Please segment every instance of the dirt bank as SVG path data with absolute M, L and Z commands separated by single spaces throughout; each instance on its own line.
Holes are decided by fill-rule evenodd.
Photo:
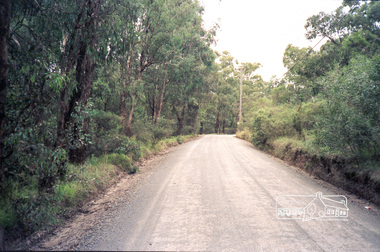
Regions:
M 274 151 L 274 147 L 269 145 L 267 152 L 285 161 L 290 164 L 300 168 L 308 173 L 334 185 L 340 187 L 374 203 L 380 206 L 380 170 L 367 170 L 357 166 L 353 160 L 346 160 L 336 157 L 329 158 L 312 155 L 288 145 L 281 151 L 278 150 Z

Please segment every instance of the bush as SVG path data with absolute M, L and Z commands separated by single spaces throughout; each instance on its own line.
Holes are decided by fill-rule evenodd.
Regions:
M 114 153 L 122 154 L 130 156 L 134 161 L 139 161 L 142 156 L 141 148 L 141 144 L 134 138 L 129 138 L 125 136 L 122 136 L 119 138 L 120 140 L 121 138 L 119 147 L 114 150 Z
M 237 132 L 236 134 L 236 138 L 237 137 L 244 140 L 249 141 L 251 141 L 252 135 L 252 133 L 247 129 L 245 129 L 245 130 Z
M 112 151 L 119 147 L 121 143 L 120 139 L 122 138 L 119 133 L 120 129 L 120 125 L 122 125 L 122 118 L 119 116 L 110 112 L 99 111 L 95 111 L 91 119 L 90 124 L 91 143 L 89 146 L 89 154 L 92 155 L 99 156 L 114 152 Z
M 91 118 L 92 134 L 98 137 L 100 136 L 104 136 L 105 134 L 114 133 L 112 134 L 118 133 L 119 130 L 122 124 L 122 117 L 119 116 L 111 112 L 108 112 L 96 110 L 97 111 L 94 111 Z
M 378 159 L 380 155 L 379 150 L 380 140 L 380 118 L 379 114 L 380 108 L 380 82 L 376 77 L 380 72 L 377 66 L 380 65 L 380 57 L 374 60 L 370 60 L 362 57 L 358 57 L 350 62 L 348 66 L 342 69 L 338 69 L 330 73 L 328 77 L 322 80 L 326 90 L 325 95 L 326 101 L 323 107 L 323 114 L 319 119 L 317 126 L 316 137 L 316 143 L 331 154 L 337 153 L 348 158 L 353 157 L 356 159 Z
M 274 107 L 267 107 L 260 109 L 253 114 L 254 118 L 250 130 L 252 134 L 251 140 L 254 145 L 260 146 L 264 146 L 268 140 L 272 140 L 281 137 L 285 136 L 290 137 L 299 137 L 303 135 L 302 130 L 302 124 L 297 107 L 290 105 L 282 105 Z
M 132 172 L 132 163 L 131 159 L 127 156 L 123 154 L 120 154 L 114 153 L 112 154 L 107 155 L 107 157 L 110 163 L 117 166 L 123 170 L 124 171 Z
M 56 200 L 53 196 L 45 193 L 41 193 L 33 198 L 25 198 L 17 200 L 17 206 L 15 206 L 15 211 L 18 215 L 17 220 L 24 231 L 29 234 L 48 226 L 53 226 L 59 222 L 57 214 L 60 210 L 60 207 Z
M 236 128 L 226 128 L 225 131 L 226 134 L 235 134 L 236 132 Z
M 159 127 L 157 126 L 153 128 L 153 136 L 154 140 L 153 143 L 154 145 L 158 143 L 161 140 L 165 138 L 170 136 L 171 132 L 170 129 Z

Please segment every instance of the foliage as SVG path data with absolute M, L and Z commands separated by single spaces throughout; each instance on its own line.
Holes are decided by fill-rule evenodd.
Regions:
M 379 56 L 372 60 L 362 56 L 352 59 L 348 66 L 330 73 L 324 80 L 326 88 L 325 96 L 326 100 L 323 116 L 318 124 L 317 139 L 317 144 L 327 147 L 329 151 L 336 151 L 345 156 L 352 156 L 357 158 L 372 159 L 377 159 L 379 156 L 378 148 L 380 144 L 380 119 L 379 115 L 380 107 L 379 103 L 380 93 L 380 84 L 378 79 L 379 71 Z
M 251 141 L 252 135 L 248 129 L 242 131 L 238 131 L 236 134 L 236 138 L 237 137 L 244 140 L 249 141 Z
M 375 1 L 345 1 L 343 5 L 331 14 L 321 13 L 309 18 L 305 26 L 307 38 L 312 39 L 322 35 L 329 39 L 318 52 L 310 48 L 300 48 L 290 45 L 285 49 L 283 62 L 288 71 L 285 77 L 281 80 L 273 79 L 250 93 L 246 91 L 250 99 L 245 102 L 249 108 L 244 111 L 245 119 L 239 130 L 249 128 L 251 135 L 251 141 L 260 148 L 286 149 L 288 145 L 316 155 L 335 155 L 343 159 L 356 160 L 357 164 L 369 160 L 376 162 L 379 158 L 379 97 L 379 40 L 375 37 L 379 35 L 378 17 L 379 3 Z M 237 134 L 242 137 L 247 134 Z
M 117 171 L 111 164 L 105 164 L 103 158 L 120 167 L 121 171 L 135 173 L 139 169 L 133 163 L 155 151 L 177 143 L 176 137 L 169 143 L 165 142 L 168 137 L 186 132 L 196 132 L 198 125 L 198 111 L 203 103 L 210 84 L 205 81 L 210 73 L 214 62 L 214 54 L 210 47 L 216 30 L 204 31 L 202 16 L 203 10 L 198 1 L 147 1 L 143 0 L 133 1 L 102 0 L 84 1 L 19 0 L 10 2 L 10 9 L 4 9 L 10 17 L 9 26 L 1 37 L 6 54 L 1 51 L 1 58 L 8 61 L 1 65 L 1 72 L 8 72 L 0 94 L 0 146 L 0 211 L 2 215 L 0 224 L 10 230 L 29 233 L 54 223 L 66 208 L 76 207 L 93 191 L 107 185 Z M 181 130 L 178 129 L 176 108 L 180 112 Z M 104 165 L 99 168 L 98 162 Z

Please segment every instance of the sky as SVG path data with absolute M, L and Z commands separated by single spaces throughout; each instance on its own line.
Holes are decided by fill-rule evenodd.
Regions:
M 206 29 L 211 28 L 214 23 L 219 23 L 220 29 L 218 30 L 216 38 L 218 43 L 212 48 L 220 52 L 227 51 L 240 63 L 247 62 L 257 62 L 263 66 L 256 72 L 262 76 L 264 80 L 269 81 L 274 74 L 280 79 L 286 71 L 282 62 L 283 54 L 288 44 L 300 47 L 314 47 L 321 38 L 310 41 L 305 38 L 306 31 L 304 27 L 308 18 L 321 12 L 330 13 L 340 6 L 343 0 L 220 0 L 200 0 L 200 2 L 205 8 L 203 19 L 204 19 Z M 315 48 L 317 49 L 326 41 L 323 41 Z

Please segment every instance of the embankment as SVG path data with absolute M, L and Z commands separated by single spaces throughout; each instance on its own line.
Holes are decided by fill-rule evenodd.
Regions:
M 378 205 L 380 205 L 380 169 L 375 165 L 379 164 L 362 163 L 358 163 L 353 160 L 347 160 L 337 157 L 325 157 L 318 155 L 309 153 L 299 147 L 295 147 L 290 144 L 281 145 L 268 143 L 260 149 L 283 160 L 288 163 L 302 169 L 308 173 L 323 180 L 357 195 Z M 237 137 L 246 140 L 246 138 L 238 134 Z

